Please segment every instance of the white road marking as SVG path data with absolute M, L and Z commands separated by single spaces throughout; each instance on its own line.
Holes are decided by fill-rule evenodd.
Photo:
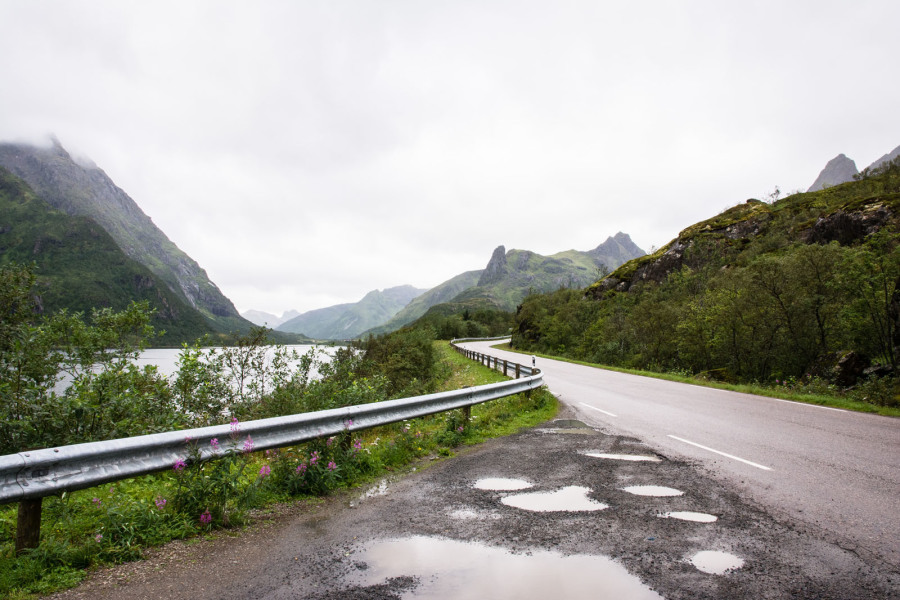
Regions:
M 595 410 L 603 413 L 609 416 L 613 417 L 617 417 L 617 415 L 582 402 L 579 403 L 584 406 Z
M 767 471 L 772 470 L 771 468 L 742 458 L 719 451 L 708 447 L 670 434 L 668 437 L 720 455 L 749 465 Z

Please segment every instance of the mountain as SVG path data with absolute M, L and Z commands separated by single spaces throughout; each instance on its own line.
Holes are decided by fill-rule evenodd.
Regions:
M 392 319 L 383 325 L 366 332 L 374 335 L 394 331 L 419 319 L 430 311 L 448 314 L 483 308 L 512 312 L 528 294 L 551 291 L 564 287 L 583 287 L 597 280 L 611 270 L 627 261 L 645 254 L 625 233 L 619 232 L 592 250 L 586 252 L 571 250 L 547 256 L 524 250 L 507 250 L 502 245 L 496 248 L 484 269 L 465 272 L 426 292 L 411 302 Z
M 62 309 L 89 314 L 93 308 L 108 307 L 118 311 L 126 308 L 132 300 L 146 300 L 155 311 L 151 321 L 157 331 L 166 331 L 162 337 L 153 342 L 165 345 L 179 345 L 182 341 L 196 339 L 212 331 L 206 319 L 143 265 L 125 255 L 109 234 L 92 219 L 82 216 L 71 216 L 52 207 L 37 196 L 27 183 L 0 166 L 0 265 L 12 263 L 34 264 L 36 277 L 35 292 L 41 310 L 47 315 Z
M 462 292 L 476 285 L 483 270 L 466 271 L 425 292 L 411 301 L 387 322 L 366 332 L 376 335 L 395 331 L 415 321 L 424 315 L 432 307 L 450 301 Z
M 456 303 L 471 303 L 478 306 L 492 306 L 511 313 L 528 294 L 547 292 L 562 288 L 582 288 L 594 282 L 611 270 L 630 260 L 644 255 L 643 250 L 636 246 L 627 234 L 619 232 L 594 249 L 586 252 L 570 250 L 548 256 L 544 256 L 530 251 L 513 249 L 507 252 L 503 245 L 494 250 L 491 258 L 475 286 L 465 290 L 452 299 Z
M 144 265 L 178 297 L 201 313 L 213 330 L 224 333 L 249 331 L 253 324 L 240 316 L 233 305 L 209 279 L 204 270 L 165 236 L 131 198 L 122 190 L 96 165 L 74 160 L 57 140 L 53 139 L 52 146 L 45 148 L 21 144 L 0 143 L 0 165 L 27 182 L 37 195 L 53 207 L 71 216 L 82 216 L 92 219 L 105 230 L 128 257 Z
M 887 154 L 886 154 L 875 161 L 866 168 L 866 170 L 872 170 L 882 166 L 900 157 L 900 145 L 894 149 L 894 150 Z
M 240 313 L 242 317 L 246 319 L 255 325 L 268 327 L 273 329 L 293 318 L 297 317 L 301 314 L 295 310 L 285 311 L 281 317 L 275 315 L 264 311 L 252 310 L 252 309 Z
M 854 161 L 843 154 L 840 154 L 829 161 L 813 183 L 807 191 L 812 192 L 843 183 L 852 181 L 854 176 L 858 174 L 858 171 Z
M 306 312 L 278 326 L 276 330 L 291 333 L 300 333 L 315 339 L 352 339 L 370 329 L 386 322 L 411 301 L 425 291 L 408 285 L 380 290 L 375 290 L 368 293 L 359 302 L 342 304 Z

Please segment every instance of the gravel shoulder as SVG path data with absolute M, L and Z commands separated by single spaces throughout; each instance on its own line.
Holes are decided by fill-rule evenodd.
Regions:
M 189 599 L 386 598 L 417 597 L 423 590 L 466 588 L 465 575 L 440 589 L 441 569 L 428 576 L 410 571 L 376 581 L 361 582 L 361 575 L 371 574 L 366 551 L 376 541 L 416 536 L 473 542 L 523 557 L 549 552 L 561 557 L 602 555 L 611 558 L 655 592 L 668 599 L 743 598 L 900 598 L 900 576 L 885 565 L 874 564 L 819 537 L 815 531 L 773 518 L 690 463 L 662 456 L 639 441 L 582 424 L 564 407 L 558 420 L 461 451 L 452 459 L 421 462 L 413 472 L 369 489 L 347 490 L 321 501 L 284 504 L 257 515 L 252 526 L 206 538 L 175 542 L 147 552 L 145 560 L 94 571 L 80 587 L 51 596 L 57 600 L 94 599 Z M 488 477 L 524 479 L 534 486 L 522 492 L 554 492 L 572 485 L 587 488 L 586 498 L 609 506 L 592 512 L 531 512 L 501 502 L 516 492 L 475 489 L 474 482 Z M 690 560 L 703 550 L 724 552 L 743 559 L 743 566 L 719 575 L 702 572 Z M 637 497 L 622 488 L 640 485 L 666 486 L 684 492 L 673 497 Z M 699 523 L 658 516 L 669 511 L 700 512 L 718 517 L 714 523 Z M 654 455 L 659 462 L 634 462 L 590 457 L 585 452 Z M 448 590 L 433 597 L 464 597 Z

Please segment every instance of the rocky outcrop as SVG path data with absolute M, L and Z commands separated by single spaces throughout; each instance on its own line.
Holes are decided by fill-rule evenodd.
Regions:
M 843 154 L 839 154 L 838 156 L 829 161 L 814 182 L 807 191 L 812 192 L 843 183 L 852 181 L 854 176 L 859 173 L 854 161 Z
M 506 277 L 509 271 L 505 247 L 501 245 L 494 250 L 486 268 L 483 271 L 477 285 L 480 286 L 494 284 Z

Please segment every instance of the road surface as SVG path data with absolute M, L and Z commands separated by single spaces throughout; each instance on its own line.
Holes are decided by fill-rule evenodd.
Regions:
M 698 463 L 773 514 L 802 523 L 843 548 L 885 562 L 893 570 L 900 568 L 900 419 L 853 412 L 637 376 L 541 358 L 536 361 L 551 392 L 572 408 L 588 423 L 601 426 L 619 434 L 635 436 L 665 455 L 686 458 Z M 461 344 L 466 348 L 518 362 L 530 362 L 526 355 L 491 348 L 497 341 Z

